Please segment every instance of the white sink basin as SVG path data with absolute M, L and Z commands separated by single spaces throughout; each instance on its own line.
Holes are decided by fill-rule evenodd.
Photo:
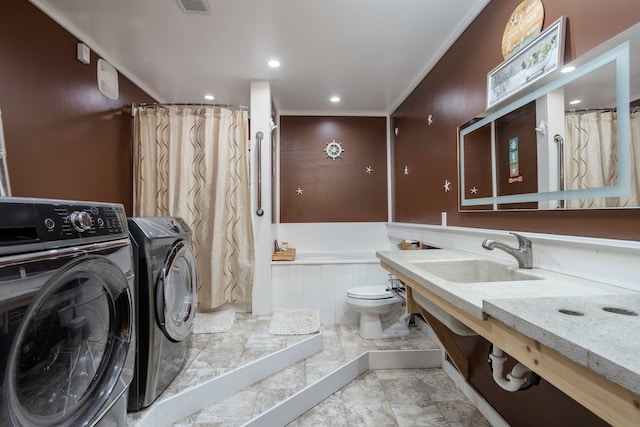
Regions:
M 426 311 L 428 312 L 453 332 L 458 335 L 465 336 L 474 336 L 479 334 L 477 333 L 458 320 L 452 315 L 439 307 L 428 299 L 416 292 L 415 291 L 412 295 L 415 302 Z
M 541 280 L 542 278 L 526 272 L 515 265 L 507 265 L 500 263 L 482 259 L 464 259 L 460 260 L 416 261 L 410 263 L 415 266 L 446 281 L 458 283 L 508 282 L 513 281 Z

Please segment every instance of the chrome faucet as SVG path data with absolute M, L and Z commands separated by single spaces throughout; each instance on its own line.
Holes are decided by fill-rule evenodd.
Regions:
M 518 262 L 519 268 L 532 269 L 532 242 L 527 238 L 521 235 L 511 232 L 509 233 L 513 235 L 518 239 L 519 246 L 517 249 L 509 246 L 499 241 L 491 239 L 485 239 L 482 243 L 482 247 L 488 250 L 492 250 L 495 248 L 501 249 L 514 257 Z

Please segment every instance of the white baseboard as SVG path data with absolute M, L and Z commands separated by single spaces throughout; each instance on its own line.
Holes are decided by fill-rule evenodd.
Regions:
M 511 427 L 494 408 L 468 383 L 451 363 L 447 361 L 445 361 L 442 366 L 443 369 L 459 388 L 467 397 L 471 402 L 485 417 L 489 421 L 493 427 Z

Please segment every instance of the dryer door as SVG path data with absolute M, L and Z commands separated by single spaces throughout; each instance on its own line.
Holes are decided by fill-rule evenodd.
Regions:
M 197 282 L 195 258 L 189 244 L 183 240 L 179 240 L 172 245 L 164 264 L 159 274 L 156 286 L 156 315 L 160 327 L 167 338 L 174 342 L 179 342 L 185 340 L 191 332 L 197 308 Z
M 42 280 L 42 287 L 22 306 L 25 310 L 17 327 L 5 372 L 4 392 L 7 404 L 5 410 L 13 425 L 46 426 L 74 426 L 91 424 L 103 415 L 107 403 L 120 388 L 120 383 L 124 381 L 128 353 L 133 334 L 132 326 L 133 308 L 129 283 L 121 268 L 107 258 L 99 255 L 80 255 L 76 252 L 70 255 L 53 259 L 37 259 L 22 266 L 24 286 Z M 129 252 L 123 248 L 125 257 Z

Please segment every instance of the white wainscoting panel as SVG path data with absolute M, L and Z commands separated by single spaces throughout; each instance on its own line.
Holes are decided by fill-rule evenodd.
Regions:
M 348 289 L 359 286 L 372 285 L 384 285 L 388 283 L 388 275 L 376 259 L 371 258 L 369 262 L 355 261 L 351 263 L 342 259 L 328 259 L 324 261 L 313 260 L 310 264 L 302 262 L 273 262 L 272 267 L 272 301 L 273 309 L 315 309 L 319 310 L 321 322 L 329 324 L 340 323 L 354 323 L 358 321 L 358 315 L 346 304 L 346 293 Z

